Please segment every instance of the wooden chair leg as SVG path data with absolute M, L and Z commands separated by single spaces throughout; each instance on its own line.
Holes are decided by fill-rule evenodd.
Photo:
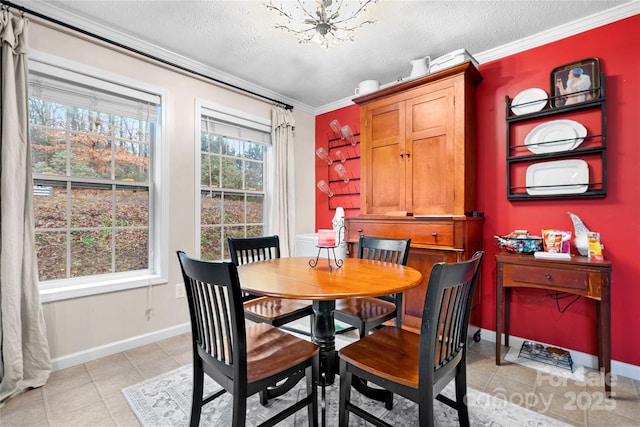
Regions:
M 201 413 L 203 397 L 204 373 L 202 367 L 201 362 L 198 358 L 199 363 L 195 362 L 193 365 L 193 380 L 192 401 L 190 423 L 190 427 L 198 427 L 199 425 Z
M 349 423 L 349 413 L 346 406 L 348 401 L 350 402 L 352 379 L 352 374 L 346 371 L 346 362 L 340 359 L 340 384 L 339 407 L 339 427 L 347 427 Z
M 240 396 L 234 393 L 232 408 L 233 406 L 232 421 L 232 426 L 237 427 L 245 427 L 246 421 L 246 396 Z
M 464 360 L 459 364 L 459 371 L 455 379 L 456 403 L 459 420 L 459 425 L 462 427 L 469 427 L 470 425 L 469 415 L 467 401 L 467 391 L 466 368 L 466 364 Z

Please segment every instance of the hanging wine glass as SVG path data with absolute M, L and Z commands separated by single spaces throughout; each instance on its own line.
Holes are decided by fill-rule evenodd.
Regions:
M 341 128 L 341 135 L 342 133 L 344 139 L 354 146 L 356 145 L 356 142 L 354 138 L 353 133 L 349 125 L 346 125 Z
M 337 164 L 334 168 L 339 178 L 343 179 L 344 182 L 349 182 L 348 174 L 346 168 L 341 164 Z
M 334 132 L 336 136 L 341 136 L 339 137 L 343 138 L 341 132 L 341 126 L 338 120 L 336 119 L 335 119 L 331 121 L 329 125 Z
M 328 184 L 324 180 L 320 180 L 317 184 L 318 189 L 324 193 L 328 195 L 328 197 L 332 197 L 334 194 L 331 190 Z
M 316 155 L 321 159 L 325 161 L 330 165 L 334 162 L 330 159 L 329 154 L 323 147 L 321 147 L 316 150 Z
M 336 156 L 343 164 L 346 160 L 346 158 L 345 156 L 340 149 L 334 152 Z

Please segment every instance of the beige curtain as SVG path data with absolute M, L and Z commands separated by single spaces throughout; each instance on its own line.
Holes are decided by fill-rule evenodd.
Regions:
M 292 111 L 278 106 L 272 106 L 272 138 L 274 165 L 274 182 L 270 230 L 272 234 L 276 234 L 280 237 L 281 257 L 288 257 L 293 254 L 295 239 L 295 205 L 294 201 L 295 193 L 294 160 L 294 142 L 293 133 L 295 125 Z
M 50 375 L 50 357 L 38 287 L 38 275 L 34 236 L 33 189 L 28 123 L 28 107 L 27 20 L 5 9 L 1 11 L 0 31 L 1 53 L 0 63 L 2 76 L 0 98 L 0 324 L 0 407 L 9 398 L 27 389 L 44 385 Z

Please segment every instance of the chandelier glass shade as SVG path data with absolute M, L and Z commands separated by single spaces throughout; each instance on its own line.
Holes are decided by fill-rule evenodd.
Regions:
M 376 22 L 370 19 L 362 20 L 362 14 L 368 5 L 378 0 L 312 0 L 278 1 L 270 0 L 264 5 L 270 10 L 277 12 L 283 21 L 274 27 L 294 34 L 300 44 L 315 43 L 324 48 L 348 40 L 353 42 L 355 30 L 363 25 Z

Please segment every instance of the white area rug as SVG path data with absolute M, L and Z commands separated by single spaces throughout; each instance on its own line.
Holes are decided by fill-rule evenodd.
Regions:
M 142 427 L 183 426 L 189 425 L 192 379 L 191 366 L 186 366 L 121 390 Z M 515 426 L 568 426 L 561 422 L 473 389 L 468 389 L 470 420 L 472 426 L 510 427 Z M 358 405 L 395 426 L 417 426 L 417 408 L 415 404 L 395 395 L 393 411 L 385 410 L 384 405 L 361 396 L 358 392 L 352 390 L 352 399 L 358 401 Z M 252 396 L 247 403 L 247 425 L 255 425 L 260 423 L 283 407 L 289 405 L 300 396 L 305 395 L 305 384 L 304 380 L 287 394 L 276 399 L 270 400 L 267 406 L 261 406 L 257 395 Z M 231 426 L 231 396 L 226 394 L 203 407 L 200 426 Z M 336 376 L 336 383 L 327 389 L 327 426 L 337 426 L 339 378 Z M 443 427 L 458 426 L 457 413 L 452 409 L 436 401 L 436 415 L 439 422 Z M 308 426 L 306 410 L 300 410 L 279 425 L 285 426 Z M 210 393 L 220 387 L 207 377 L 205 383 L 205 392 Z M 365 423 L 355 416 L 350 415 L 350 426 L 361 426 Z M 453 383 L 447 387 L 446 394 L 453 398 Z
M 546 373 L 569 379 L 578 382 L 585 382 L 585 368 L 580 365 L 573 364 L 573 372 L 566 368 L 559 366 L 555 366 L 530 359 L 522 357 L 518 357 L 520 351 L 520 347 L 510 347 L 510 348 L 504 359 L 510 362 L 515 363 Z

